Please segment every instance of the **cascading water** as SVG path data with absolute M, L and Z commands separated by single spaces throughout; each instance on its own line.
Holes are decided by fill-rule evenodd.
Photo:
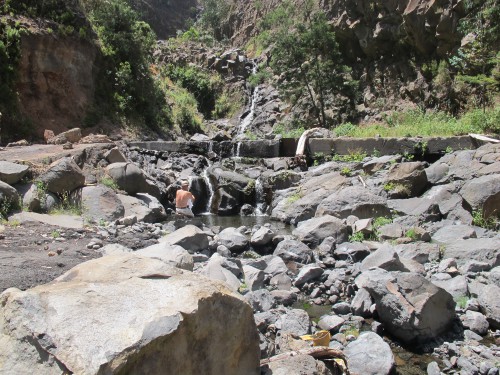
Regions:
M 251 124 L 255 117 L 255 109 L 259 93 L 259 85 L 253 91 L 251 101 L 250 109 L 248 113 L 242 120 L 238 126 L 237 134 L 236 135 L 236 139 L 242 138 L 245 133 L 247 129 Z M 240 141 L 237 142 L 235 156 L 240 156 L 241 144 L 243 143 Z M 256 74 L 257 70 L 257 64 L 254 64 L 252 70 L 252 74 Z
M 264 188 L 261 181 L 260 177 L 256 179 L 255 186 L 255 192 L 256 196 L 255 203 L 255 215 L 258 216 L 262 216 L 266 215 L 265 210 L 266 202 L 265 204 L 264 197 Z
M 206 168 L 203 172 L 202 176 L 209 190 L 209 194 L 210 194 L 205 211 L 205 214 L 211 214 L 211 209 L 213 201 L 214 196 L 214 192 L 213 187 L 210 181 L 210 179 L 208 175 L 207 169 Z

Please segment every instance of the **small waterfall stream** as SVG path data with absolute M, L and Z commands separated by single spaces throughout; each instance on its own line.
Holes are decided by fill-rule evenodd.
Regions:
M 255 109 L 259 93 L 259 86 L 254 88 L 252 93 L 251 100 L 250 109 L 248 113 L 241 121 L 238 126 L 236 135 L 235 139 L 241 139 L 244 135 L 247 129 L 252 123 L 255 117 Z M 237 141 L 236 150 L 233 156 L 240 156 L 241 145 L 242 143 L 241 141 Z M 255 74 L 257 71 L 257 64 L 254 63 L 252 70 L 252 74 Z
M 203 171 L 202 178 L 204 179 L 207 186 L 209 190 L 209 194 L 210 194 L 206 207 L 205 212 L 205 214 L 211 214 L 211 210 L 214 197 L 214 190 L 212 184 L 208 175 L 208 168 L 207 168 Z
M 258 216 L 262 216 L 266 215 L 266 204 L 264 201 L 264 188 L 261 181 L 260 177 L 256 179 L 255 186 L 255 215 Z

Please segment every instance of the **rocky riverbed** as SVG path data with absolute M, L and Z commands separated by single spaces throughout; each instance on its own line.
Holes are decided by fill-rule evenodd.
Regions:
M 94 285 L 105 285 L 113 293 L 123 293 L 140 312 L 146 297 L 124 291 L 139 290 L 151 298 L 158 285 L 179 285 L 217 282 L 206 295 L 229 321 L 241 316 L 241 323 L 220 334 L 224 327 L 202 319 L 194 309 L 179 327 L 191 327 L 194 318 L 208 330 L 201 336 L 212 335 L 222 341 L 229 333 L 240 332 L 249 346 L 231 340 L 235 352 L 218 357 L 214 368 L 230 361 L 240 363 L 239 373 L 258 373 L 258 359 L 275 358 L 260 368 L 262 373 L 330 374 L 343 372 L 329 360 L 322 361 L 305 354 L 283 359 L 276 355 L 308 349 L 311 344 L 298 337 L 322 330 L 330 332 L 329 347 L 344 354 L 351 374 L 498 374 L 500 351 L 500 238 L 494 218 L 500 210 L 500 146 L 488 144 L 474 150 L 452 151 L 433 163 L 415 160 L 409 155 L 339 157 L 305 168 L 291 158 L 258 159 L 220 159 L 215 155 L 152 152 L 111 144 L 91 149 L 36 170 L 27 168 L 15 182 L 5 170 L 18 167 L 1 165 L 3 196 L 20 197 L 25 206 L 42 214 L 19 213 L 4 227 L 1 252 L 2 290 L 13 286 L 24 290 L 59 277 L 56 282 L 24 292 L 9 289 L 2 296 L 4 316 L 27 316 L 41 310 L 33 326 L 23 323 L 25 332 L 36 332 L 35 344 L 48 353 L 44 366 L 89 371 L 104 365 L 116 372 L 121 363 L 141 367 L 135 356 L 147 358 L 154 346 L 140 341 L 146 331 L 156 340 L 165 340 L 173 334 L 200 340 L 190 329 L 170 330 L 148 314 L 165 314 L 160 305 L 148 304 L 147 317 L 133 316 L 148 329 L 138 327 L 137 341 L 126 341 L 135 349 L 130 352 L 113 343 L 114 354 L 86 366 L 73 359 L 90 349 L 78 343 L 71 329 L 58 329 L 51 311 L 60 311 L 65 302 L 60 288 L 68 291 L 66 315 L 78 316 L 94 302 L 94 292 L 103 297 L 99 300 L 107 309 L 119 311 L 123 306 Z M 180 178 L 188 178 L 197 200 L 196 212 L 206 214 L 193 220 L 183 220 L 170 215 L 172 195 Z M 21 334 L 5 318 L 0 325 L 3 340 L 14 348 L 2 357 L 3 373 L 13 373 L 21 351 L 29 349 Z M 66 204 L 66 193 L 80 210 L 81 227 L 49 226 L 51 216 L 42 212 Z M 218 214 L 255 214 L 257 206 L 261 215 L 250 220 L 237 216 L 222 224 L 213 220 Z M 98 341 L 104 343 L 121 334 L 118 328 L 109 333 L 98 331 Z M 245 307 L 237 307 L 243 299 L 253 312 L 253 319 L 246 324 Z M 26 366 L 41 359 L 36 355 L 23 357 Z M 106 324 L 97 308 L 95 320 Z M 32 172 L 32 184 L 23 177 Z M 34 224 L 33 220 L 46 220 L 45 224 Z M 65 339 L 73 343 L 62 349 Z M 249 354 L 242 358 L 240 349 Z

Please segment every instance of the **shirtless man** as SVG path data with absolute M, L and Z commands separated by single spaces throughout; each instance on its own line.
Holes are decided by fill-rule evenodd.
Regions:
M 195 199 L 192 193 L 188 191 L 189 185 L 188 181 L 183 180 L 181 184 L 181 189 L 177 190 L 176 195 L 176 214 L 186 216 L 191 218 L 194 217 L 191 207 Z

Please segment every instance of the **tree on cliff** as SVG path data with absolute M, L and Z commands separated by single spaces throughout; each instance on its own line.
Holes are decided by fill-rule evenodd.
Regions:
M 350 69 L 342 63 L 342 56 L 335 38 L 335 34 L 331 30 L 323 13 L 309 14 L 305 14 L 305 22 L 296 23 L 293 30 L 282 28 L 275 33 L 275 42 L 272 52 L 271 67 L 275 74 L 279 76 L 278 83 L 279 90 L 296 105 L 300 103 L 308 108 L 321 127 L 328 127 L 328 118 L 326 114 L 327 99 L 346 89 L 351 81 L 349 77 Z

